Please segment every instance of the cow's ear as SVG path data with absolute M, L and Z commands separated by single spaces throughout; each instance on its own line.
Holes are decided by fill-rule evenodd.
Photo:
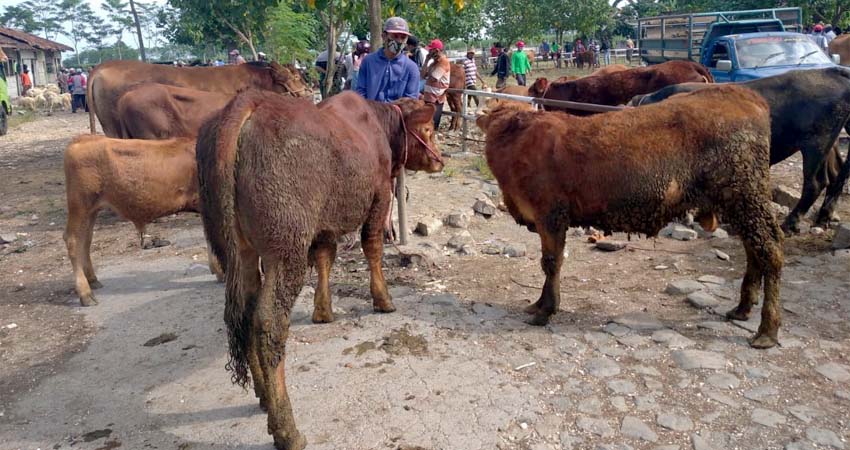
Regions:
M 492 115 L 490 114 L 485 114 L 480 116 L 476 119 L 476 123 L 477 127 L 486 133 L 487 132 L 487 128 L 489 125 L 492 119 Z
M 424 106 L 416 109 L 411 112 L 407 120 L 411 123 L 417 125 L 426 123 L 433 120 L 434 115 L 436 110 L 435 106 L 431 104 L 425 104 Z

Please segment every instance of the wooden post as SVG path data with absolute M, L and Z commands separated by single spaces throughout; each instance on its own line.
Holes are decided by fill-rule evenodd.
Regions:
M 405 246 L 408 242 L 408 234 L 406 210 L 405 170 L 403 167 L 396 179 L 396 194 L 398 205 L 398 214 L 399 234 L 400 244 Z

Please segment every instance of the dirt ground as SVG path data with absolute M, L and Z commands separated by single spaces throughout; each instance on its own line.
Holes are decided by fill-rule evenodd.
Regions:
M 610 253 L 596 251 L 580 230 L 570 230 L 562 279 L 562 306 L 550 325 L 539 329 L 525 324 L 521 308 L 537 298 L 543 277 L 539 267 L 539 240 L 502 212 L 487 220 L 470 209 L 477 198 L 497 192 L 486 171 L 478 141 L 462 154 L 456 133 L 443 132 L 440 148 L 451 156 L 444 173 L 409 175 L 411 227 L 428 216 L 443 218 L 456 211 L 468 214 L 472 243 L 463 255 L 446 244 L 463 230 L 447 226 L 426 237 L 414 235 L 404 252 L 422 254 L 427 262 L 401 267 L 394 246 L 386 249 L 385 270 L 398 311 L 384 316 L 371 313 L 366 265 L 360 250 L 340 251 L 332 276 L 336 322 L 324 325 L 310 324 L 312 277 L 296 307 L 287 358 L 287 379 L 299 429 L 306 435 L 311 449 L 701 449 L 846 448 L 850 442 L 850 260 L 829 250 L 832 233 L 804 233 L 786 240 L 786 265 L 782 278 L 783 323 L 780 348 L 756 352 L 746 342 L 758 320 L 729 324 L 719 314 L 734 305 L 746 258 L 737 238 L 702 238 L 687 242 L 661 237 L 613 236 L 628 243 L 626 250 Z M 262 414 L 252 394 L 229 384 L 223 320 L 223 288 L 204 267 L 206 257 L 199 217 L 188 213 L 165 218 L 148 227 L 149 236 L 170 240 L 171 245 L 142 251 L 133 227 L 107 211 L 100 214 L 94 236 L 93 259 L 104 288 L 95 292 L 101 304 L 87 309 L 78 305 L 62 235 L 65 222 L 63 149 L 75 134 L 87 131 L 87 116 L 62 112 L 14 127 L 0 142 L 0 236 L 18 238 L 0 249 L 0 449 L 225 449 L 272 449 Z M 664 293 L 669 282 L 717 276 L 703 285 L 718 303 L 714 308 L 696 309 L 684 297 Z M 797 156 L 772 168 L 773 183 L 800 189 L 801 162 Z M 838 213 L 850 219 L 850 205 L 845 196 Z M 715 249 L 729 254 L 728 262 L 717 258 Z

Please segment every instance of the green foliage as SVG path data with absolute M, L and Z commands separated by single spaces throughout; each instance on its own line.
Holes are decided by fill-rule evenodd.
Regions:
M 470 0 L 463 2 L 458 2 L 446 0 L 393 0 L 384 2 L 385 17 L 396 15 L 403 17 L 407 20 L 411 28 L 411 32 L 426 43 L 433 38 L 440 38 L 443 42 L 457 39 L 469 42 L 482 38 L 481 31 L 485 26 L 484 17 L 484 0 Z
M 30 33 L 38 32 L 40 25 L 36 19 L 32 10 L 21 5 L 10 5 L 5 8 L 2 15 L 0 15 L 0 22 L 9 27 L 18 29 Z
M 263 35 L 266 53 L 274 60 L 288 62 L 295 58 L 302 61 L 312 59 L 309 50 L 317 45 L 316 30 L 320 25 L 314 14 L 307 12 L 296 12 L 292 7 L 291 3 L 285 1 L 268 10 L 268 25 Z
M 541 37 L 547 27 L 544 23 L 542 16 L 542 9 L 540 4 L 519 0 L 484 0 L 484 12 L 491 22 L 491 26 L 488 31 L 491 36 L 501 41 L 506 46 L 520 40 L 531 40 Z
M 120 42 L 100 49 L 90 49 L 79 52 L 79 63 L 76 56 L 64 59 L 62 64 L 66 67 L 75 67 L 82 66 L 87 67 L 96 65 L 104 61 L 119 59 L 139 59 L 139 50 L 129 47 L 124 42 Z
M 209 36 L 226 36 L 233 42 L 241 42 L 249 46 L 253 52 L 257 37 L 264 33 L 268 16 L 267 10 L 278 4 L 280 0 L 169 0 L 169 4 L 179 13 L 179 19 L 173 22 L 178 28 L 176 35 L 189 38 L 191 43 L 198 44 L 204 42 Z

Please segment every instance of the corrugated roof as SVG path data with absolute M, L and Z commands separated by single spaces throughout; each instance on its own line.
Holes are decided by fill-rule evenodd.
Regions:
M 63 51 L 72 51 L 72 48 L 66 45 L 52 41 L 18 30 L 4 27 L 0 27 L 0 46 L 22 49 L 30 49 L 32 48 L 44 50 Z

